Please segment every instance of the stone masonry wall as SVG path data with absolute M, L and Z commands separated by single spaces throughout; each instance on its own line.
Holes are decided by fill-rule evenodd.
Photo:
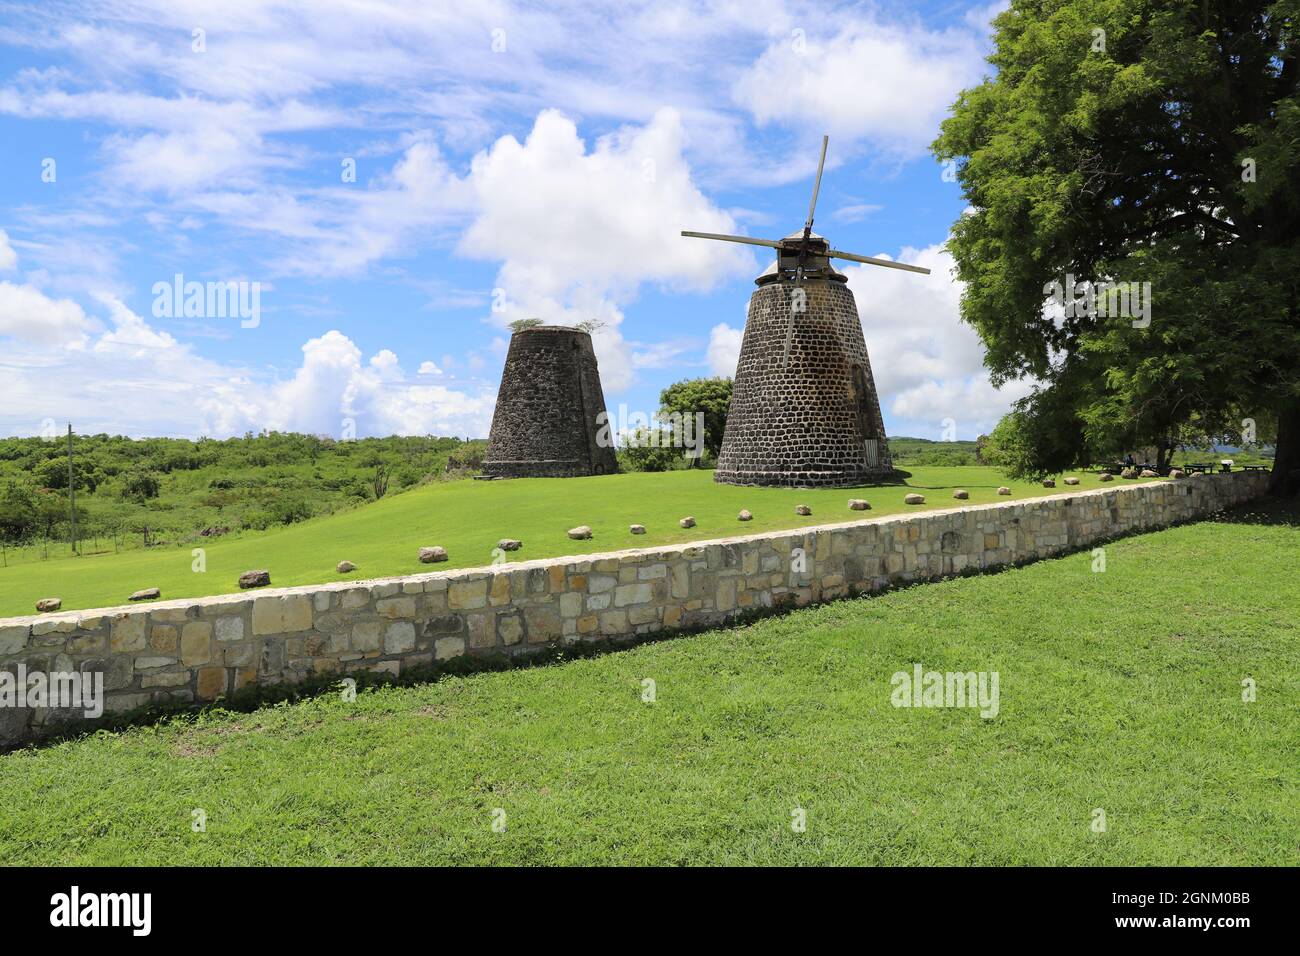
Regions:
M 298 681 L 308 675 L 368 669 L 399 674 L 403 668 L 466 654 L 521 654 L 557 642 L 595 642 L 681 628 L 719 624 L 748 609 L 812 603 L 916 580 L 1047 557 L 1125 532 L 1158 528 L 1240 504 L 1264 493 L 1269 475 L 1234 472 L 1003 503 L 968 506 L 687 544 L 433 573 L 364 582 L 346 582 L 0 620 L 0 670 L 103 672 L 109 713 L 170 700 L 208 701 L 248 685 Z M 0 745 L 38 737 L 42 726 L 74 715 L 48 710 L 0 709 Z

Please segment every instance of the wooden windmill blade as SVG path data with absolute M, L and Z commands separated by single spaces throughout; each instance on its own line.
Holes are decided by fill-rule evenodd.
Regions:
M 859 255 L 838 250 L 831 249 L 826 253 L 829 258 L 834 258 L 879 266 L 927 275 L 931 274 L 931 269 L 879 258 Z
M 795 276 L 796 288 L 800 290 L 800 295 L 805 295 L 802 291 L 809 244 L 812 234 L 812 228 L 828 144 L 828 135 L 823 134 L 820 156 L 807 218 L 803 231 Z M 788 367 L 793 338 L 795 310 L 792 303 L 788 320 L 783 353 L 784 366 Z
M 810 235 L 814 219 L 815 208 L 818 198 L 828 144 L 828 135 L 823 135 L 820 157 L 807 219 L 804 230 L 805 239 Z
M 683 230 L 680 234 L 684 237 L 701 238 L 762 246 L 772 248 L 781 248 L 781 243 L 777 241 L 724 234 L 717 234 Z

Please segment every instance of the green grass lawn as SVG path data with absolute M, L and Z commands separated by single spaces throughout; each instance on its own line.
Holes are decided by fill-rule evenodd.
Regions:
M 1070 489 L 1049 490 L 1036 483 L 1012 482 L 990 467 L 916 467 L 906 486 L 807 490 L 740 487 L 716 484 L 707 470 L 625 474 L 587 478 L 449 482 L 430 485 L 347 512 L 308 521 L 278 530 L 204 542 L 206 571 L 196 574 L 190 546 L 27 562 L 0 569 L 0 617 L 33 614 L 36 600 L 57 595 L 67 610 L 120 605 L 137 589 L 159 587 L 165 600 L 237 591 L 237 575 L 252 568 L 268 568 L 277 587 L 337 580 L 335 565 L 346 558 L 359 567 L 350 577 L 369 578 L 431 570 L 417 561 L 419 546 L 443 545 L 451 560 L 437 569 L 490 565 L 497 542 L 507 536 L 525 542 L 517 560 L 622 549 L 850 520 L 870 516 L 846 510 L 849 497 L 866 497 L 877 514 L 953 506 L 952 489 L 967 488 L 971 503 L 1040 496 Z M 567 530 L 582 523 L 594 528 L 590 541 L 569 540 Z M 925 506 L 904 506 L 903 496 L 912 490 L 927 494 Z M 1096 474 L 1080 473 L 1081 489 L 1100 487 Z M 688 531 L 677 526 L 680 517 L 694 515 L 698 524 Z M 998 498 L 996 488 L 1004 484 L 1013 489 L 1014 498 Z M 811 505 L 811 517 L 794 515 L 795 504 Z M 748 524 L 735 520 L 742 507 L 755 514 Z M 629 533 L 630 523 L 644 524 L 646 535 Z
M 334 695 L 239 715 L 220 712 L 0 757 L 0 859 L 11 864 L 502 864 L 1300 864 L 1300 574 L 1300 512 L 1293 509 L 1184 526 L 1109 544 L 1105 573 L 1094 573 L 1089 552 L 998 573 L 919 586 L 559 665 L 446 679 L 420 687 L 364 692 L 351 704 Z M 890 676 L 920 661 L 927 669 L 999 672 L 1000 714 L 987 721 L 971 710 L 897 709 L 890 705 Z M 790 829 L 795 807 L 807 811 L 806 833 Z M 1258 700 L 1241 700 L 1245 677 L 1257 680 Z M 656 681 L 657 701 L 641 702 L 644 678 Z M 195 808 L 206 811 L 206 833 L 190 829 Z M 1107 833 L 1090 828 L 1097 808 L 1106 813 Z M 491 829 L 496 809 L 505 811 L 505 832 Z

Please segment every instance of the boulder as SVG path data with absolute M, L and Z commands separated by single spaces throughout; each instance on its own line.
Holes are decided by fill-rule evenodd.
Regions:
M 160 589 L 156 587 L 139 590 L 133 593 L 128 600 L 133 601 L 140 601 L 156 599 L 160 597 Z
M 679 521 L 679 525 L 683 528 L 690 528 L 695 526 L 696 522 L 694 516 L 688 516 L 683 518 Z
M 803 503 L 795 506 L 795 513 L 802 516 L 810 516 L 812 512 L 811 508 Z
M 1180 479 L 1185 477 L 1185 472 L 1179 469 L 1172 469 L 1169 474 L 1170 479 Z
M 955 489 L 952 496 L 954 499 L 963 500 L 969 499 L 969 492 L 965 489 Z
M 418 555 L 420 563 L 436 563 L 448 561 L 448 555 L 446 549 L 440 546 L 433 546 L 429 547 L 420 547 Z
M 1053 488 L 1057 486 L 1054 479 L 1049 478 L 1042 481 L 1042 486 L 1046 488 Z
M 752 513 L 746 509 L 742 509 L 737 516 L 737 520 L 742 521 L 750 521 L 753 517 Z
M 645 534 L 646 530 L 644 526 L 639 524 L 632 524 L 629 528 L 630 533 L 637 535 Z
M 502 539 L 498 541 L 497 546 L 500 550 L 511 552 L 519 550 L 522 546 L 522 541 L 515 539 Z
M 45 598 L 36 601 L 36 610 L 41 613 L 51 612 L 60 610 L 62 602 L 60 598 Z
M 1126 479 L 1133 479 L 1138 477 L 1138 472 L 1136 468 L 1132 467 L 1126 467 L 1121 471 L 1120 476 Z
M 245 589 L 268 586 L 271 582 L 269 570 L 250 570 L 243 573 L 239 576 L 238 583 L 239 588 Z
M 921 504 L 925 503 L 925 496 L 918 493 L 910 493 L 905 496 L 904 500 L 906 504 Z
M 337 573 L 343 574 L 353 572 L 356 568 L 355 564 L 350 561 L 345 560 L 339 562 L 336 568 Z
M 1068 476 L 1064 478 L 1064 483 L 1071 486 L 1080 484 L 1080 478 L 1073 476 Z
M 592 538 L 592 531 L 590 527 L 584 525 L 569 529 L 567 533 L 569 538 L 577 540 L 583 540 Z
M 848 502 L 848 509 L 858 511 L 869 510 L 871 506 L 865 499 L 850 499 Z
M 1104 482 L 1109 482 L 1114 480 L 1114 475 L 1108 472 L 1104 472 L 1099 475 L 1099 481 Z
M 1151 478 L 1160 477 L 1156 471 L 1149 469 L 1143 469 L 1140 473 L 1140 477 L 1147 478 Z
M 1000 486 L 997 490 L 998 495 L 1008 496 L 1012 494 L 1012 492 L 1010 488 L 1006 486 Z

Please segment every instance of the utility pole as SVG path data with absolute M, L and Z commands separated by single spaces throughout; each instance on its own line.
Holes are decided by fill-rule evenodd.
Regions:
M 70 501 L 70 517 L 71 545 L 72 553 L 76 555 L 77 543 L 75 497 L 75 483 L 73 465 L 73 432 L 71 422 L 68 426 L 68 466 Z

